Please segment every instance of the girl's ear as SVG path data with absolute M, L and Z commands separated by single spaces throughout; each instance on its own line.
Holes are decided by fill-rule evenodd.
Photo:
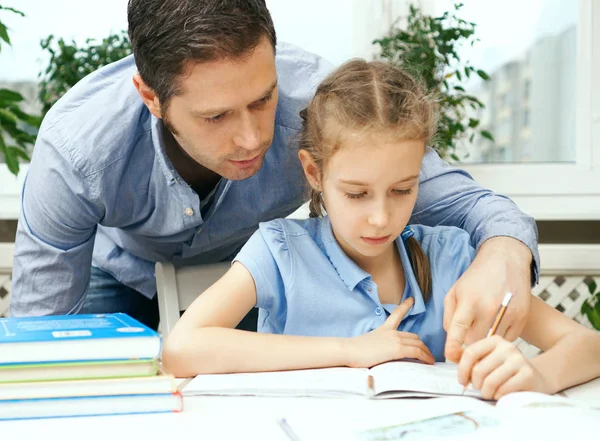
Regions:
M 319 169 L 313 157 L 307 150 L 301 149 L 298 153 L 299 158 L 301 162 L 305 175 L 311 187 L 316 190 L 321 191 L 321 183 L 320 185 L 321 178 L 321 174 Z

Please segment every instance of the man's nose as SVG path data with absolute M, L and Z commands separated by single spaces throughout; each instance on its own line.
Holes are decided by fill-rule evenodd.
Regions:
M 233 140 L 236 146 L 240 147 L 246 150 L 257 150 L 260 145 L 260 136 L 258 120 L 249 112 L 244 112 L 240 118 L 240 122 Z

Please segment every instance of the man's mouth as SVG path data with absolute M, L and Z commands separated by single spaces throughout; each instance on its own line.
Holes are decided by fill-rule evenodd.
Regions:
M 260 157 L 260 154 L 252 158 L 245 160 L 230 160 L 228 161 L 240 168 L 246 168 L 251 167 L 256 164 L 256 163 Z

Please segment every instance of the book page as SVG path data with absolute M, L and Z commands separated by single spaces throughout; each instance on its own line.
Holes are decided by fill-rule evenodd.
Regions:
M 245 395 L 268 396 L 366 396 L 368 371 L 364 369 L 340 368 L 325 368 L 323 369 L 314 369 L 272 372 L 198 375 L 193 380 L 183 387 L 182 392 L 184 396 L 199 395 Z
M 561 409 L 565 411 L 573 410 L 580 412 L 585 409 L 591 409 L 594 407 L 590 403 L 557 395 L 551 395 L 535 392 L 525 391 L 511 393 L 499 399 L 496 406 L 502 409 L 522 409 L 526 408 L 535 409 Z M 600 409 L 597 409 L 597 415 L 600 419 Z
M 449 363 L 437 363 L 430 365 L 408 361 L 395 361 L 378 365 L 370 370 L 375 379 L 375 393 L 384 395 L 381 397 L 406 396 L 416 396 L 409 393 L 411 392 L 434 395 L 462 395 L 463 387 L 458 381 L 457 365 Z M 482 397 L 478 391 L 471 387 L 465 392 L 465 396 Z
M 464 397 L 446 397 L 423 400 L 336 400 L 332 403 L 327 402 L 311 404 L 310 408 L 282 413 L 300 441 L 359 440 L 363 441 L 427 439 L 448 437 L 448 441 L 462 439 L 479 428 L 478 435 L 488 426 L 498 427 L 499 422 L 493 406 L 480 400 Z

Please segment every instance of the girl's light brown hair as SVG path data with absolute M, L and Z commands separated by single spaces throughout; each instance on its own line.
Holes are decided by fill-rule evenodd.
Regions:
M 433 138 L 437 124 L 435 100 L 420 83 L 403 70 L 393 65 L 378 61 L 367 62 L 361 59 L 354 59 L 343 64 L 329 75 L 318 87 L 313 98 L 306 109 L 300 113 L 303 120 L 303 126 L 299 140 L 299 148 L 307 151 L 312 156 L 322 177 L 324 167 L 329 159 L 342 145 L 346 136 L 359 134 L 384 136 L 396 141 L 411 140 L 423 140 L 426 144 Z M 428 259 L 419 244 L 413 236 L 406 240 L 406 246 L 414 272 L 425 301 L 429 298 L 431 291 L 431 273 Z M 316 189 L 310 189 L 310 217 L 322 216 L 324 205 L 321 195 Z

